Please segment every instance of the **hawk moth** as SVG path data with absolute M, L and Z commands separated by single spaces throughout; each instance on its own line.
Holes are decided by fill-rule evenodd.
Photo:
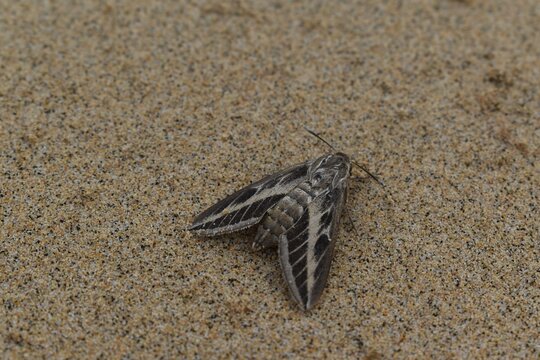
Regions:
M 334 247 L 337 239 L 337 231 L 342 211 L 346 201 L 348 180 L 351 173 L 351 160 L 345 153 L 335 152 L 288 168 L 266 177 L 230 195 L 196 216 L 189 230 L 201 235 L 212 236 L 238 231 L 259 224 L 253 247 L 259 249 L 278 246 L 281 268 L 293 298 L 303 310 L 309 310 L 317 303 L 326 284 L 333 256 Z M 312 134 L 331 146 L 318 135 L 308 130 Z

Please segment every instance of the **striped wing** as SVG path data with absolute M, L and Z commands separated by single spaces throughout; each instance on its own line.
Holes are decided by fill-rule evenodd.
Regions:
M 346 181 L 315 198 L 310 204 L 302 216 L 289 231 L 280 237 L 279 246 L 280 259 L 283 272 L 289 286 L 290 291 L 293 297 L 304 310 L 308 310 L 313 307 L 320 297 L 325 286 L 332 261 L 340 215 L 346 199 Z
M 235 231 L 243 229 L 259 222 L 270 207 L 274 205 L 301 182 L 306 179 L 307 172 L 311 162 L 306 162 L 291 167 L 275 174 L 269 176 L 240 190 L 220 201 L 203 212 L 195 218 L 192 225 L 189 230 L 203 235 L 212 236 Z

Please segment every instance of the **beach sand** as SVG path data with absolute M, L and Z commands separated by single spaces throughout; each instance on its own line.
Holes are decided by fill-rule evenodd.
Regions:
M 538 0 L 500 1 L 477 0 L 292 2 L 280 1 L 195 2 L 87 1 L 75 5 L 67 1 L 0 1 L 0 355 L 6 358 L 233 358 L 317 358 L 538 357 L 540 314 L 540 190 L 540 6 Z M 290 298 L 275 249 L 258 252 L 251 249 L 254 229 L 210 239 L 185 232 L 194 216 L 226 195 L 281 168 L 322 155 L 330 150 L 303 130 L 304 125 L 316 131 L 386 182 L 386 190 L 355 168 L 327 287 L 318 306 L 304 314 Z

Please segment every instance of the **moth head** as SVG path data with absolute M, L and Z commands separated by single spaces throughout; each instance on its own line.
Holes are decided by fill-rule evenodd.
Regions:
M 375 176 L 364 167 L 357 163 L 354 159 L 352 160 L 345 154 L 337 151 L 336 148 L 318 134 L 311 130 L 306 127 L 304 127 L 306 131 L 317 138 L 323 142 L 336 152 L 335 154 L 329 155 L 325 157 L 324 161 L 330 161 L 338 164 L 342 164 L 343 167 L 346 163 L 347 172 L 346 170 L 346 176 L 352 175 L 352 168 L 351 164 L 353 164 L 362 170 L 366 173 L 384 188 L 384 184 Z M 326 166 L 322 162 L 319 166 Z
M 320 161 L 311 175 L 311 179 L 313 187 L 326 187 L 332 184 L 336 185 L 340 181 L 345 180 L 349 175 L 351 171 L 351 163 L 349 158 L 346 154 L 338 153 L 326 155 L 320 158 Z
M 343 171 L 350 172 L 351 162 L 349 156 L 345 154 L 340 152 L 335 152 L 337 153 L 326 155 L 321 163 L 321 167 L 338 171 Z

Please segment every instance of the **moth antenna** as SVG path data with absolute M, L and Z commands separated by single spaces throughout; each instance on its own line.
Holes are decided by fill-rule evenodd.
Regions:
M 384 188 L 385 188 L 385 184 L 374 175 L 371 173 L 365 168 L 358 163 L 353 159 L 352 158 L 351 162 L 365 172 L 372 178 L 380 185 Z
M 328 146 L 332 149 L 337 152 L 337 149 L 333 146 L 327 141 L 323 138 L 317 133 L 311 130 L 305 126 L 304 125 L 304 129 L 309 133 L 317 138 Z
M 385 186 L 383 182 L 353 159 L 351 159 L 353 164 L 357 166 L 362 170 L 365 172 L 372 178 L 380 185 L 384 188 L 385 188 Z M 306 131 L 320 140 L 332 149 L 337 152 L 337 149 L 328 142 L 317 133 L 304 126 L 304 128 Z

